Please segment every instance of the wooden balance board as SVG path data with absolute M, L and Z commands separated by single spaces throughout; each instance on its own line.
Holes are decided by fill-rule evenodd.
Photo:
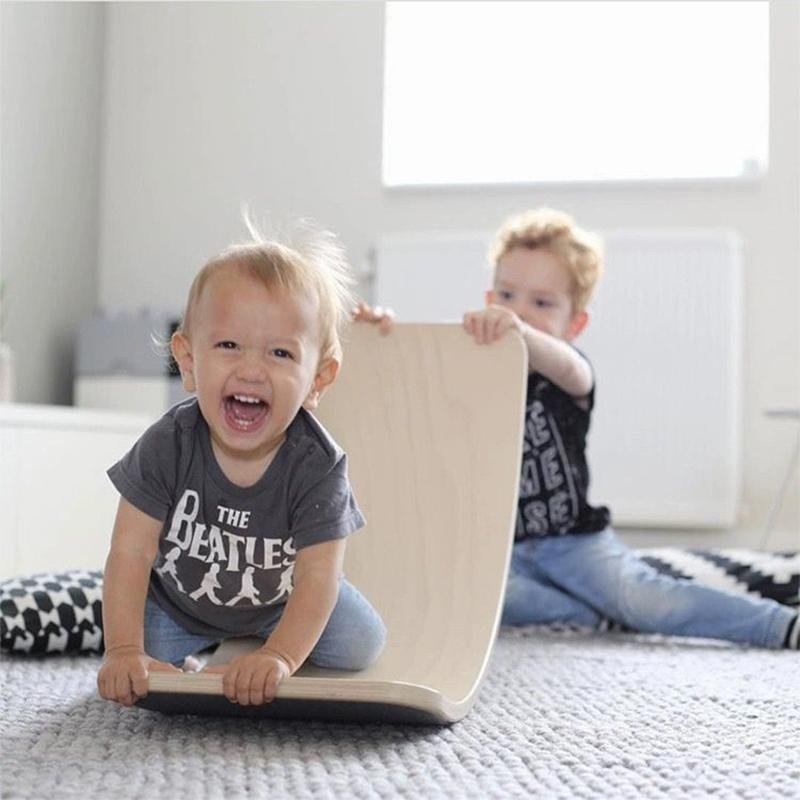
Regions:
M 280 685 L 275 701 L 258 707 L 233 705 L 224 697 L 219 673 L 150 674 L 148 696 L 137 705 L 167 713 L 446 724 L 462 719 L 472 707 L 489 659 L 499 623 L 515 523 L 527 371 L 526 352 L 521 338 L 512 332 L 493 345 L 479 345 L 456 324 L 397 324 L 389 335 L 381 337 L 375 325 L 355 325 L 350 329 L 339 379 L 322 400 L 318 417 L 348 454 L 350 479 L 368 525 L 348 539 L 345 573 L 379 611 L 389 630 L 386 646 L 378 660 L 366 670 L 351 673 L 306 665 Z M 221 644 L 212 661 L 223 664 L 260 642 L 233 640 Z

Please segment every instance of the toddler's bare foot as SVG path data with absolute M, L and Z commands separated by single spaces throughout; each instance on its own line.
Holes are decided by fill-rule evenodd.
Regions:
M 183 671 L 192 673 L 201 671 L 205 666 L 206 662 L 202 659 L 195 656 L 189 656 L 184 659 L 182 669 Z

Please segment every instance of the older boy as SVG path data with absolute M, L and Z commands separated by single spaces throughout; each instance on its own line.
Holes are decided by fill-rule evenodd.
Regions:
M 610 527 L 610 511 L 604 506 L 591 506 L 587 499 L 589 473 L 584 452 L 596 387 L 589 360 L 571 344 L 589 323 L 587 305 L 603 270 L 599 238 L 579 229 L 568 215 L 548 209 L 538 209 L 509 218 L 497 232 L 491 251 L 493 282 L 483 309 L 464 314 L 464 328 L 479 344 L 491 344 L 513 328 L 527 344 L 530 366 L 516 533 L 502 619 L 506 625 L 565 622 L 596 628 L 604 627 L 609 619 L 640 631 L 723 639 L 769 647 L 798 647 L 798 613 L 773 601 L 731 594 L 662 575 L 627 548 Z M 384 330 L 392 323 L 388 316 L 361 305 L 355 318 L 382 322 Z

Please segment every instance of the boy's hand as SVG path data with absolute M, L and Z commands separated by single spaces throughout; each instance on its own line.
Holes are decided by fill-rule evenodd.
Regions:
M 155 671 L 180 672 L 175 666 L 154 659 L 134 647 L 118 650 L 106 655 L 98 675 L 97 684 L 99 693 L 102 698 L 117 702 L 124 706 L 129 707 L 148 694 L 148 673 Z
M 378 323 L 379 327 L 379 332 L 383 335 L 387 335 L 391 330 L 393 326 L 395 314 L 392 310 L 379 307 L 372 308 L 367 304 L 362 302 L 353 310 L 352 315 L 353 321 L 362 321 L 374 323 Z
M 225 696 L 230 702 L 242 705 L 259 705 L 270 702 L 274 699 L 280 683 L 292 673 L 286 661 L 275 653 L 260 649 L 254 652 L 235 659 L 229 664 L 206 668 L 205 672 L 223 673 L 223 688 Z
M 463 320 L 463 327 L 469 334 L 473 336 L 478 344 L 489 344 L 500 339 L 508 330 L 515 329 L 521 332 L 523 324 L 517 315 L 508 308 L 497 305 L 490 305 L 486 308 L 478 311 L 465 313 Z

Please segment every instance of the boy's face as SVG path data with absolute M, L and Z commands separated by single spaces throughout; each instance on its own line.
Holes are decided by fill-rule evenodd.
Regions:
M 185 389 L 196 392 L 200 408 L 209 427 L 215 452 L 224 463 L 255 464 L 264 459 L 283 441 L 285 431 L 302 405 L 315 409 L 320 393 L 335 379 L 338 363 L 332 359 L 318 366 L 319 354 L 317 304 L 310 298 L 289 296 L 286 292 L 267 289 L 262 283 L 238 269 L 211 276 L 192 312 L 191 328 L 188 337 L 177 333 L 173 339 L 173 352 L 180 367 Z
M 536 329 L 563 340 L 571 341 L 582 331 L 589 318 L 585 311 L 574 313 L 571 292 L 571 275 L 555 255 L 544 249 L 532 249 L 517 247 L 505 254 L 496 266 L 493 288 L 487 292 L 486 303 L 503 306 L 510 309 L 524 322 Z

